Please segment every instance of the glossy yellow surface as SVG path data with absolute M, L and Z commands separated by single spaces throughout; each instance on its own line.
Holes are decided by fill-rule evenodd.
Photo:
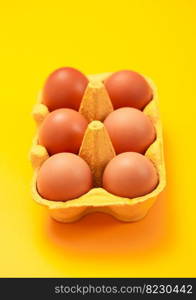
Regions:
M 22 1 L 3 3 L 1 9 L 0 27 L 1 33 L 1 42 L 0 55 L 1 61 L 0 82 L 1 89 L 0 190 L 0 237 L 1 241 L 0 254 L 0 276 L 66 276 L 121 276 L 139 277 L 148 276 L 196 276 L 196 231 L 196 200 L 195 183 L 196 173 L 195 134 L 196 130 L 195 119 L 196 107 L 195 94 L 196 46 L 195 42 L 196 24 L 196 1 L 141 0 L 135 1 L 101 1 L 97 3 L 90 1 L 59 1 L 53 2 L 35 0 L 32 4 Z M 62 225 L 50 219 L 45 211 L 32 200 L 30 186 L 33 171 L 28 160 L 28 154 L 35 131 L 35 126 L 30 114 L 37 95 L 47 75 L 56 68 L 67 65 L 79 68 L 87 74 L 118 70 L 126 68 L 138 71 L 153 79 L 158 88 L 161 116 L 164 132 L 165 155 L 167 176 L 167 187 L 147 216 L 142 221 L 134 223 L 123 223 L 100 213 L 84 217 L 80 222 Z

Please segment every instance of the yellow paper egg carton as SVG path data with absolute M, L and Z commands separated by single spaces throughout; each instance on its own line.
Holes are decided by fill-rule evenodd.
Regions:
M 112 194 L 100 187 L 103 171 L 108 162 L 115 156 L 115 152 L 108 134 L 102 122 L 113 109 L 110 99 L 103 82 L 112 73 L 96 74 L 88 76 L 89 82 L 84 94 L 79 111 L 89 122 L 80 148 L 79 155 L 87 162 L 91 169 L 94 181 L 94 187 L 87 193 L 78 198 L 64 202 L 58 201 L 52 201 L 42 198 L 37 191 L 36 185 L 37 173 L 41 165 L 49 156 L 46 148 L 38 144 L 38 135 L 35 137 L 31 151 L 31 161 L 35 171 L 33 178 L 32 187 L 33 199 L 38 203 L 48 208 L 52 217 L 58 221 L 63 222 L 73 222 L 85 215 L 94 212 L 102 212 L 110 214 L 120 220 L 129 222 L 139 220 L 145 216 L 159 194 L 166 185 L 163 149 L 162 130 L 159 116 L 157 91 L 152 81 L 145 77 L 153 91 L 153 98 L 147 105 L 143 111 L 151 120 L 156 130 L 156 139 L 152 145 L 148 148 L 145 154 L 153 163 L 157 170 L 159 177 L 159 183 L 155 190 L 150 193 L 143 196 L 131 199 L 120 197 Z M 33 116 L 39 128 L 40 125 L 49 112 L 47 107 L 41 103 L 42 97 L 41 92 L 38 98 L 38 104 L 34 107 Z

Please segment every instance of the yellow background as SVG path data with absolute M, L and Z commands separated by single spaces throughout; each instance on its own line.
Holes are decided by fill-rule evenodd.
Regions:
M 196 62 L 195 58 L 196 50 L 195 36 L 196 26 L 196 2 L 191 0 L 183 1 L 178 0 L 98 1 L 35 1 L 31 2 L 25 1 L 5 1 L 1 4 L 0 21 L 0 136 L 0 276 L 31 276 L 57 276 L 73 277 L 112 276 L 127 277 L 174 276 L 180 277 L 196 276 L 196 158 L 196 99 L 195 84 Z M 132 69 L 145 74 L 153 79 L 158 87 L 160 99 L 160 110 L 164 130 L 165 154 L 167 173 L 167 187 L 146 218 L 136 223 L 122 223 L 109 216 L 99 214 L 87 216 L 78 223 L 65 225 L 54 222 L 42 208 L 31 200 L 30 183 L 33 171 L 28 160 L 28 154 L 35 131 L 35 126 L 31 117 L 31 111 L 36 99 L 37 92 L 42 86 L 47 75 L 53 70 L 62 66 L 72 66 L 78 68 L 87 74 L 124 69 Z

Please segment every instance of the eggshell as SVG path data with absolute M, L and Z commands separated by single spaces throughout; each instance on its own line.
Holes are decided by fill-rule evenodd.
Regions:
M 39 132 L 39 144 L 46 147 L 47 151 L 51 154 L 62 152 L 67 152 L 78 153 L 80 146 L 82 142 L 83 136 L 88 124 L 87 120 L 78 112 L 74 110 L 70 109 L 58 109 L 48 114 L 41 125 Z
M 54 155 L 49 158 L 44 162 L 39 170 L 37 177 L 37 188 L 40 195 L 45 198 L 49 200 L 58 201 L 64 201 L 78 197 L 86 193 L 91 189 L 92 185 L 92 175 L 89 167 L 85 161 L 77 155 L 69 153 L 59 153 Z
M 111 160 L 106 167 L 103 174 L 103 187 L 109 192 L 118 196 L 132 198 L 142 196 L 148 194 L 154 190 L 158 183 L 158 175 L 156 170 L 154 166 L 150 160 L 144 156 L 138 153 L 134 152 L 126 152 L 118 155 Z
M 114 108 L 116 109 L 122 107 L 133 107 L 139 109 L 143 109 L 152 98 L 152 90 L 150 86 L 143 76 L 136 72 L 128 70 L 119 71 L 114 73 L 105 80 L 105 86 L 108 92 Z
M 51 74 L 49 76 L 45 83 L 43 91 L 43 98 L 42 102 L 47 106 L 50 111 L 61 108 L 70 108 L 78 110 L 85 90 L 88 83 L 87 77 L 79 71 L 73 68 L 68 67 L 64 67 L 56 70 Z
M 121 108 L 116 110 L 109 114 L 107 118 L 105 119 L 104 124 L 109 134 L 115 150 L 117 154 L 124 152 L 132 151 L 135 152 L 144 153 L 154 140 L 156 135 L 155 130 L 151 121 L 144 113 L 137 109 L 133 108 L 125 107 L 127 108 Z

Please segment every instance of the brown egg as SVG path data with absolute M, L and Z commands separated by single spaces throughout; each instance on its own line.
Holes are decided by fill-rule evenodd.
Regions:
M 51 74 L 46 81 L 43 91 L 43 103 L 48 107 L 50 111 L 61 108 L 70 108 L 78 110 L 85 90 L 88 84 L 88 80 L 86 76 L 79 71 L 73 68 L 65 67 L 56 70 Z
M 39 144 L 45 146 L 49 154 L 53 154 L 61 152 L 67 152 L 78 153 L 83 137 L 83 136 L 88 124 L 87 120 L 78 112 L 74 110 L 70 109 L 59 109 L 52 112 L 46 117 L 41 126 L 39 132 Z
M 77 155 L 69 153 L 59 153 L 52 156 L 43 163 L 38 172 L 37 181 L 37 189 L 40 195 L 44 198 L 49 200 L 60 201 L 64 201 L 76 198 L 88 192 L 92 187 L 92 174 L 89 167 L 85 161 Z
M 154 190 L 158 183 L 158 175 L 156 170 L 153 164 L 149 159 L 142 155 L 138 153 L 132 152 L 127 152 L 118 155 L 111 160 L 106 167 L 104 171 L 103 178 L 103 188 L 109 192 L 118 196 L 124 197 L 131 198 L 142 196 L 151 192 Z
M 114 108 L 116 109 L 122 107 L 133 107 L 139 109 L 143 109 L 148 102 L 152 99 L 152 92 L 151 88 L 145 78 L 139 74 L 135 72 L 127 70 L 123 70 L 112 74 L 110 77 L 105 80 L 105 86 L 108 92 Z
M 125 108 L 121 108 L 114 111 L 110 113 L 106 119 L 105 118 L 104 124 L 108 132 L 112 142 L 115 150 L 117 154 L 119 153 L 131 151 L 135 152 L 144 153 L 150 145 L 155 139 L 156 134 L 152 123 L 150 119 L 142 112 L 136 109 L 127 107 Z

